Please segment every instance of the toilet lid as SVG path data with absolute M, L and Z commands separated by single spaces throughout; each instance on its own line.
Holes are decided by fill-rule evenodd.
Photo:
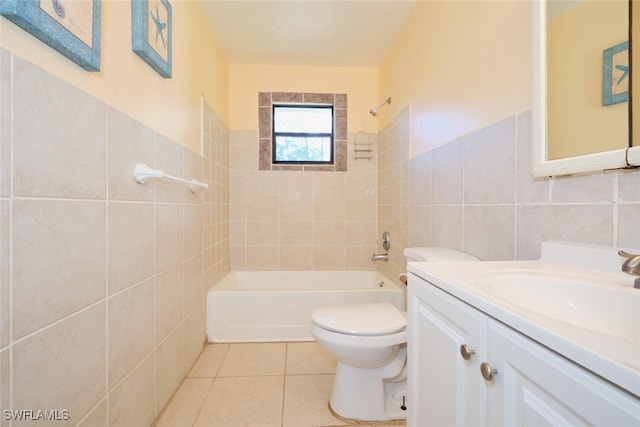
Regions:
M 356 335 L 386 335 L 401 331 L 406 327 L 407 323 L 405 316 L 393 305 L 389 303 L 368 303 L 364 304 L 349 304 L 332 306 L 316 309 L 312 314 L 312 321 L 322 328 L 345 334 Z

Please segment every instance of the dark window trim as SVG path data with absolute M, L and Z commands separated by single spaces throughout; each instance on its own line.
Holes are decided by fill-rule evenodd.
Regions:
M 315 104 L 293 103 L 272 103 L 271 123 L 272 157 L 272 164 L 277 165 L 334 165 L 335 141 L 335 109 L 333 104 Z M 331 109 L 332 123 L 331 133 L 318 133 L 296 132 L 275 132 L 275 109 L 279 107 L 310 108 L 316 108 Z M 330 141 L 330 157 L 329 161 L 288 161 L 276 160 L 276 136 L 314 137 L 329 137 Z

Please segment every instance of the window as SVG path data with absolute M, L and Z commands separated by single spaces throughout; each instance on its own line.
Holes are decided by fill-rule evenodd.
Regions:
M 273 104 L 272 123 L 273 134 L 272 139 L 272 163 L 307 164 L 334 164 L 334 138 L 333 105 L 316 104 L 312 105 L 294 104 Z
M 347 172 L 348 124 L 347 116 L 348 110 L 347 94 L 343 93 L 285 92 L 258 92 L 258 136 L 259 140 L 258 157 L 258 170 L 265 171 L 308 171 Z M 278 161 L 275 153 L 274 106 L 280 107 L 315 108 L 325 108 L 324 113 L 332 117 L 332 139 L 330 148 L 332 152 L 329 162 L 307 161 Z M 332 113 L 327 113 L 328 109 L 332 109 Z M 278 132 L 282 132 L 282 129 L 278 128 Z

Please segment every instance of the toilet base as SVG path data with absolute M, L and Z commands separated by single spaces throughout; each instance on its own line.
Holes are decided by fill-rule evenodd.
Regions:
M 402 346 L 394 360 L 384 367 L 373 369 L 356 368 L 342 363 L 338 363 L 329 405 L 331 410 L 338 416 L 349 420 L 366 421 L 381 421 L 402 420 L 406 419 L 406 410 L 401 409 L 403 405 L 403 396 L 406 396 L 406 379 L 402 380 L 395 379 L 405 368 L 406 346 Z

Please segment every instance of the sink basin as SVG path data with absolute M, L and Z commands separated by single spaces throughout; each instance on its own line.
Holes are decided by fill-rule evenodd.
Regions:
M 483 273 L 477 277 L 477 285 L 490 296 L 507 303 L 540 315 L 575 326 L 605 334 L 640 345 L 640 290 L 616 280 L 597 276 L 586 276 L 531 270 L 499 270 Z

